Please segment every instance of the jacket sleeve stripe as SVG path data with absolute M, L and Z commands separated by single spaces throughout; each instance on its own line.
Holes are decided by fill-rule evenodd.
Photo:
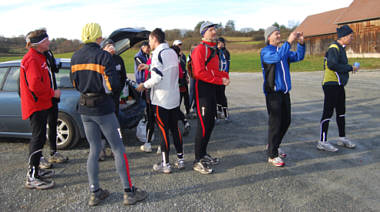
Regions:
M 97 64 L 78 64 L 76 65 L 72 65 L 71 68 L 72 73 L 76 72 L 77 71 L 82 71 L 86 70 L 93 71 L 97 72 L 103 75 L 104 74 L 105 66 L 104 66 Z
M 74 73 L 78 71 L 93 71 L 98 73 L 102 75 L 105 81 L 106 85 L 108 89 L 108 90 L 112 91 L 111 84 L 110 84 L 108 76 L 105 73 L 105 66 L 97 64 L 79 64 L 75 65 L 72 65 L 71 68 L 71 72 Z
M 161 71 L 156 68 L 153 68 L 152 71 L 153 71 L 162 77 L 163 77 L 163 75 Z

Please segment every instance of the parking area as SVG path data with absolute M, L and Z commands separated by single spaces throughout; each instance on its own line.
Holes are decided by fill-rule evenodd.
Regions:
M 102 187 L 110 190 L 111 194 L 102 204 L 94 208 L 87 206 L 89 196 L 86 166 L 88 147 L 85 143 L 72 150 L 63 151 L 70 159 L 68 163 L 56 165 L 55 189 L 43 191 L 30 190 L 23 188 L 26 173 L 28 145 L 27 141 L 15 139 L 0 139 L 0 146 L 0 205 L 1 211 L 41 211 L 46 210 L 69 211 L 88 211 L 93 209 L 101 211 L 326 211 L 380 211 L 380 130 L 380 71 L 363 71 L 351 76 L 346 89 L 346 135 L 358 144 L 355 150 L 340 148 L 337 153 L 321 152 L 316 149 L 316 142 L 319 138 L 319 122 L 322 114 L 323 96 L 321 85 L 323 72 L 300 72 L 292 73 L 292 122 L 282 146 L 288 155 L 285 168 L 277 168 L 268 164 L 265 149 L 267 134 L 267 115 L 264 96 L 262 92 L 262 73 L 231 73 L 231 85 L 226 88 L 232 122 L 217 124 L 209 144 L 209 154 L 221 158 L 221 163 L 215 167 L 215 174 L 205 176 L 193 171 L 191 167 L 194 156 L 194 141 L 196 120 L 191 120 L 192 126 L 190 135 L 184 138 L 186 169 L 182 171 L 175 170 L 172 174 L 167 175 L 152 172 L 152 164 L 160 159 L 156 153 L 142 153 L 139 148 L 140 142 L 136 141 L 135 130 L 123 131 L 133 184 L 148 191 L 149 195 L 146 201 L 127 207 L 122 205 L 122 189 L 112 158 L 100 163 L 100 182 Z M 338 134 L 334 115 L 330 125 L 328 137 L 334 144 Z M 175 162 L 174 146 L 171 155 L 171 162 Z M 158 143 L 156 135 L 154 150 Z

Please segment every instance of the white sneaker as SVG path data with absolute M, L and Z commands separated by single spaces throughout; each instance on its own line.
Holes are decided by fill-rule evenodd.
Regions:
M 283 160 L 279 157 L 275 157 L 277 158 L 268 158 L 268 162 L 277 167 L 283 167 L 285 164 Z
M 339 137 L 337 143 L 337 145 L 345 147 L 352 149 L 356 147 L 356 144 L 355 144 L 351 141 L 345 137 Z
M 177 159 L 177 161 L 175 163 L 175 167 L 179 169 L 180 169 L 180 170 L 185 168 L 185 163 L 183 158 L 181 159 Z
M 152 148 L 150 143 L 145 143 L 145 144 L 140 146 L 140 149 L 141 151 L 149 153 L 152 152 Z
M 154 164 L 153 166 L 153 170 L 157 172 L 161 172 L 166 174 L 170 174 L 172 171 L 171 172 L 171 168 L 170 164 L 157 163 L 159 164 Z
M 334 152 L 338 151 L 338 149 L 328 142 L 318 141 L 317 148 L 318 150 L 322 150 L 327 151 Z
M 158 145 L 157 152 L 155 153 L 160 154 L 161 154 L 161 147 L 159 146 Z

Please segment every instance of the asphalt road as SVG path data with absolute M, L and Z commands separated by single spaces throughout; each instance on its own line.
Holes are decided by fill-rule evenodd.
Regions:
M 267 158 L 264 150 L 267 136 L 267 115 L 264 96 L 262 92 L 262 77 L 260 73 L 231 73 L 232 82 L 227 91 L 232 122 L 228 124 L 222 123 L 215 127 L 209 146 L 209 154 L 221 158 L 221 163 L 215 167 L 215 173 L 211 175 L 202 175 L 192 170 L 191 165 L 194 158 L 194 146 L 195 120 L 192 120 L 192 129 L 190 135 L 184 138 L 186 169 L 182 171 L 175 170 L 172 174 L 166 175 L 152 172 L 152 164 L 159 161 L 159 156 L 154 153 L 142 153 L 139 149 L 140 142 L 136 141 L 134 130 L 124 132 L 127 154 L 129 158 L 132 178 L 135 185 L 148 191 L 149 195 L 146 201 L 133 206 L 122 206 L 122 188 L 112 159 L 101 162 L 100 177 L 101 186 L 111 191 L 111 195 L 101 205 L 91 208 L 87 205 L 89 196 L 86 164 L 88 145 L 84 143 L 75 149 L 61 152 L 70 157 L 69 163 L 56 165 L 55 189 L 42 191 L 23 189 L 25 179 L 28 146 L 27 142 L 14 139 L 1 139 L 0 144 L 0 211 L 123 211 L 319 211 L 380 211 L 380 91 L 380 71 L 363 71 L 352 76 L 346 88 L 347 107 L 346 118 L 346 135 L 358 144 L 355 150 L 340 148 L 337 153 L 323 152 L 317 150 L 316 145 L 319 135 L 319 122 L 322 113 L 323 95 L 321 84 L 323 72 L 301 73 L 292 73 L 293 87 L 291 92 L 292 110 L 292 123 L 284 139 L 282 147 L 287 153 L 286 166 L 282 168 L 274 167 L 267 163 Z M 334 116 L 330 124 L 328 139 L 335 144 L 338 133 Z M 172 147 L 171 162 L 175 159 L 174 147 Z

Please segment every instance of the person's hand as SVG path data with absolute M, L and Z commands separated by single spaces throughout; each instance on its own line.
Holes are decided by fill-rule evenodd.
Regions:
M 144 69 L 149 69 L 149 65 L 145 64 L 139 64 L 137 69 L 139 70 L 137 71 L 146 70 Z
M 298 42 L 303 45 L 304 43 L 304 37 L 303 32 L 297 32 L 298 36 Z
M 287 41 L 291 44 L 291 43 L 297 39 L 297 32 L 293 31 L 295 32 L 291 32 L 289 36 Z
M 145 83 L 140 83 L 136 88 L 137 91 L 140 92 L 144 90 L 145 89 L 144 84 Z
M 222 78 L 223 85 L 227 86 L 228 84 L 229 86 L 230 80 L 228 78 Z
M 59 89 L 55 90 L 54 91 L 54 97 L 56 98 L 60 98 L 61 93 Z
M 359 69 L 359 67 L 354 65 L 352 66 L 353 70 L 354 75 Z

